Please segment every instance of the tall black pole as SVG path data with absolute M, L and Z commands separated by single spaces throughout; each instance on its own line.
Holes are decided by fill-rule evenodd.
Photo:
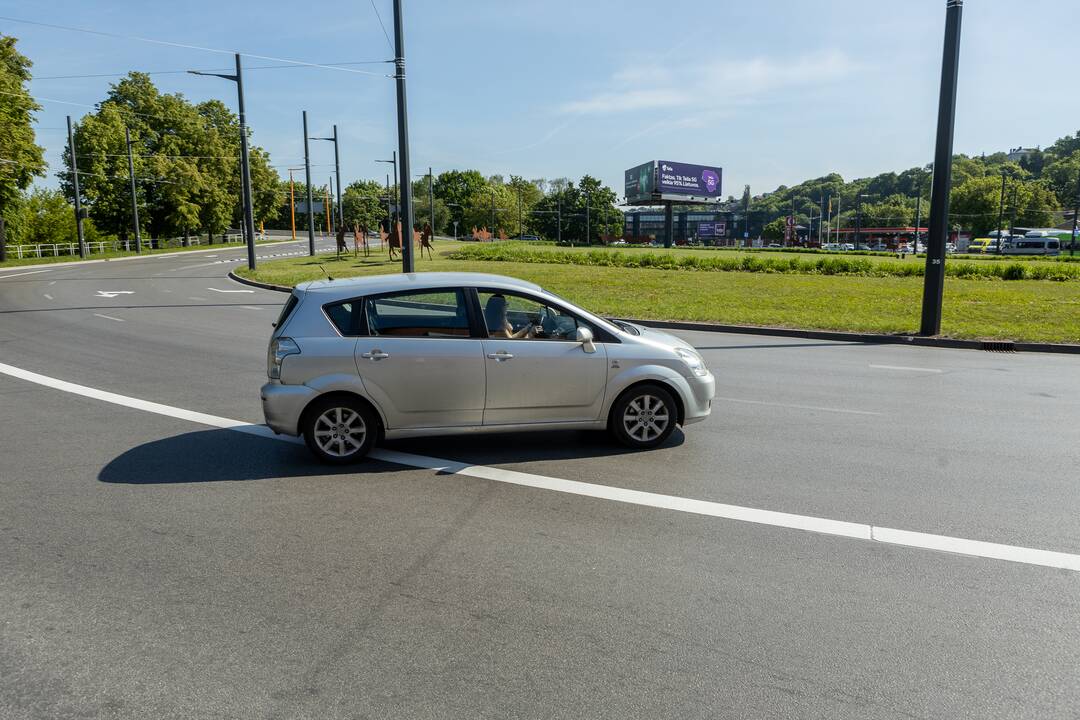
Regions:
M 674 230 L 673 225 L 673 207 L 671 201 L 665 201 L 664 237 L 664 248 L 671 248 L 673 241 L 673 234 Z
M 0 263 L 6 262 L 6 228 L 4 219 L 2 215 L 0 215 Z
M 561 193 L 557 199 L 557 244 L 561 244 Z
M 74 201 L 79 257 L 85 259 L 86 253 L 82 220 L 82 211 L 76 154 L 73 139 L 73 135 L 71 117 L 67 115 L 67 125 L 69 148 L 74 195 Z
M 433 177 L 432 168 L 429 167 L 428 177 L 429 203 L 429 210 L 430 214 L 429 218 L 432 237 L 435 233 L 435 216 L 433 190 Z
M 855 238 L 854 247 L 856 251 L 860 250 L 861 228 L 861 203 L 862 193 L 857 193 L 857 201 L 855 231 L 854 240 Z
M 305 171 L 306 193 L 308 228 L 309 244 L 309 256 L 315 256 L 315 236 L 313 202 L 309 149 L 309 136 L 306 109 L 302 113 L 304 141 L 304 151 Z
M 138 212 L 137 191 L 136 181 L 134 171 L 132 147 L 129 128 L 125 125 L 125 131 L 128 159 L 131 197 L 134 232 L 136 247 L 136 252 L 141 252 L 141 237 L 140 224 Z
M 945 246 L 949 220 L 949 212 L 954 128 L 962 11 L 963 0 L 946 0 L 946 18 L 934 170 L 932 189 L 929 230 L 920 335 L 936 335 L 940 333 L 945 269 Z
M 589 205 L 590 197 L 589 193 L 585 193 L 586 231 L 586 244 L 591 246 L 590 227 L 590 209 Z
M 405 56 L 402 0 L 394 0 L 395 50 L 395 61 L 396 73 L 399 149 L 401 167 L 399 177 L 407 181 L 400 183 L 401 205 L 399 212 L 402 219 L 403 230 L 402 245 L 402 272 L 414 272 L 412 232 L 413 216 L 410 175 L 406 91 Z
M 1074 206 L 1074 213 L 1072 229 L 1072 240 L 1070 246 L 1070 256 L 1074 255 L 1075 249 L 1080 238 L 1080 230 L 1078 230 L 1078 219 L 1080 219 L 1080 174 L 1078 174 L 1077 191 Z
M 750 186 L 746 184 L 744 192 L 744 212 L 745 216 L 744 221 L 744 234 L 745 246 L 749 247 L 750 244 L 749 239 L 750 205 L 751 196 L 750 195 Z
M 247 256 L 249 269 L 256 269 L 253 209 L 253 200 L 247 132 L 241 62 L 241 54 L 235 53 L 236 80 L 238 93 L 238 103 L 241 149 L 241 161 L 244 209 L 244 226 L 247 237 Z
M 341 178 L 337 127 L 335 123 L 333 127 L 333 137 L 335 157 L 335 173 L 337 184 L 337 219 L 339 228 L 344 228 L 341 188 Z
M 999 215 L 996 228 L 997 232 L 996 233 L 997 239 L 996 244 L 999 255 L 1001 251 L 1001 238 L 1006 187 L 1006 172 L 1002 169 L 999 210 Z
M 496 221 L 495 212 L 495 195 L 494 188 L 492 188 L 491 193 L 491 228 L 492 240 L 494 240 L 495 226 Z
M 387 210 L 388 215 L 387 220 L 387 232 L 388 236 L 392 234 L 393 217 L 392 216 L 392 199 L 390 185 L 390 175 L 387 173 L 386 180 L 386 188 Z
M 523 241 L 523 227 L 522 204 L 522 198 L 521 189 L 519 185 L 518 190 L 518 204 L 519 226 L 519 241 Z

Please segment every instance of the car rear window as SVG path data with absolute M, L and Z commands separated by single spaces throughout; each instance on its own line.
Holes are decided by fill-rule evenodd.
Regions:
M 411 291 L 367 299 L 366 317 L 369 334 L 375 336 L 433 337 L 467 337 L 471 335 L 464 294 L 460 289 Z
M 343 336 L 354 336 L 363 335 L 362 310 L 363 298 L 329 304 L 323 307 L 326 316 Z
M 277 320 L 273 326 L 277 328 L 281 328 L 292 313 L 295 308 L 299 303 L 299 299 L 295 294 L 291 294 L 282 309 Z

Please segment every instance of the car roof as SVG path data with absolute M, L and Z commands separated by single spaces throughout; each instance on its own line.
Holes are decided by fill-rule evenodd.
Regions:
M 510 277 L 493 274 L 464 272 L 416 272 L 406 273 L 386 274 L 336 280 L 320 280 L 301 283 L 296 286 L 296 290 L 305 293 L 312 293 L 327 297 L 345 297 L 374 294 L 404 290 L 466 286 L 470 287 L 483 286 L 494 286 L 510 290 L 514 289 L 541 292 L 542 288 L 536 284 Z

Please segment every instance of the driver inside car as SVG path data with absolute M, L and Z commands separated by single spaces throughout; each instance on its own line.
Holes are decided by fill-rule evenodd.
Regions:
M 496 293 L 490 297 L 485 304 L 484 313 L 489 335 L 493 337 L 515 339 L 536 337 L 536 328 L 531 322 L 515 332 L 508 318 L 508 306 L 505 296 Z

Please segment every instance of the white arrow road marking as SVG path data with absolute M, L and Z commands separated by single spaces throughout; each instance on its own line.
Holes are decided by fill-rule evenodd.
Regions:
M 969 556 L 1008 561 L 1080 572 L 1080 554 L 1061 552 L 882 527 L 859 523 L 753 508 L 544 476 L 383 449 L 375 449 L 369 455 L 374 459 L 402 465 L 503 483 L 628 504 L 849 538 L 857 540 L 940 551 Z M 292 443 L 303 443 L 299 438 L 275 435 L 267 426 L 197 412 L 72 383 L 0 363 L 0 373 L 66 392 L 130 408 L 210 426 Z
M 134 291 L 103 291 L 99 290 L 97 293 L 97 297 L 110 298 L 114 298 L 120 295 L 130 294 L 134 294 Z
M 206 288 L 209 290 L 220 293 L 254 293 L 254 290 L 246 289 L 230 289 L 226 290 L 214 288 Z

